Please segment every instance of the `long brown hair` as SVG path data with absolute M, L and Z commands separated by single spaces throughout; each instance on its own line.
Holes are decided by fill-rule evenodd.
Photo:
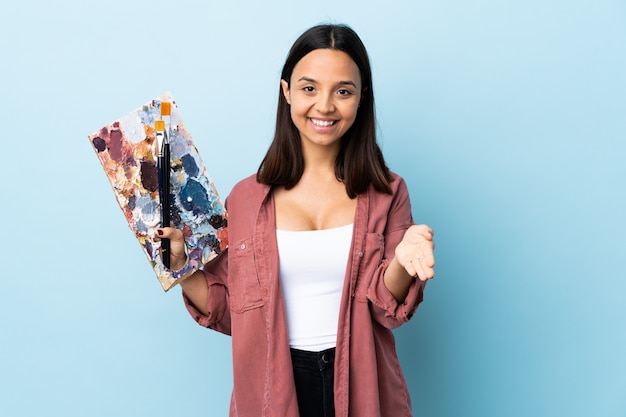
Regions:
M 347 53 L 359 68 L 362 84 L 361 100 L 355 121 L 341 139 L 341 147 L 335 161 L 335 177 L 345 184 L 347 194 L 352 198 L 366 191 L 371 183 L 379 191 L 391 194 L 391 176 L 376 139 L 376 128 L 371 68 L 367 52 L 360 38 L 349 26 L 329 24 L 315 26 L 303 33 L 295 42 L 290 50 L 280 77 L 289 84 L 294 67 L 306 55 L 315 49 L 332 49 Z M 291 118 L 289 105 L 279 87 L 275 134 L 271 144 L 257 171 L 257 182 L 274 186 L 283 186 L 287 189 L 293 188 L 299 181 L 304 170 L 304 159 L 302 151 L 300 135 Z

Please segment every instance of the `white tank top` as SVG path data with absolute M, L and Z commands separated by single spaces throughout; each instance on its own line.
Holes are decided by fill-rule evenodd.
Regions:
M 310 351 L 321 351 L 335 346 L 336 342 L 340 302 L 352 238 L 353 224 L 331 229 L 307 231 L 292 231 L 276 230 L 279 254 L 279 272 L 284 298 L 290 347 Z

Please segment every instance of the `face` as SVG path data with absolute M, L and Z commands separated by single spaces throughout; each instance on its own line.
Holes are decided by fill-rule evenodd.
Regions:
M 357 66 L 347 53 L 330 49 L 317 49 L 304 56 L 294 67 L 289 86 L 286 80 L 281 80 L 283 93 L 290 106 L 291 117 L 300 134 L 305 151 L 310 146 L 325 146 L 338 150 L 340 145 L 340 139 L 355 121 L 361 97 L 361 77 Z

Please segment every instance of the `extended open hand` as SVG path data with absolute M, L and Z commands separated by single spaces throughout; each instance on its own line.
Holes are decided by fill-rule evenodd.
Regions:
M 415 225 L 407 229 L 402 240 L 397 246 L 395 250 L 395 255 L 397 260 L 405 269 L 409 275 L 417 277 L 421 280 L 425 281 L 434 277 L 434 267 L 435 263 L 434 254 L 434 243 L 433 238 L 434 234 L 431 228 L 425 225 Z

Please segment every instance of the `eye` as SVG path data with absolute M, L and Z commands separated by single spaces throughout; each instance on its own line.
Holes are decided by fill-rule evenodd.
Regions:
M 342 96 L 349 96 L 353 95 L 352 91 L 351 91 L 347 89 L 341 89 L 340 91 L 339 89 L 337 93 Z
M 313 92 L 316 89 L 312 86 L 306 86 L 302 88 L 303 91 L 309 93 Z

